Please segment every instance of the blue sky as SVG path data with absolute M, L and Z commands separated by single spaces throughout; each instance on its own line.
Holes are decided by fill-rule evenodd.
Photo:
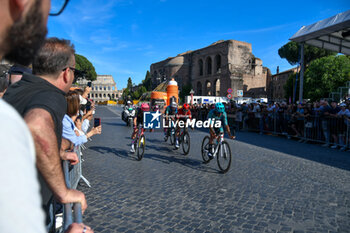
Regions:
M 112 74 L 119 89 L 126 87 L 127 80 L 130 76 L 134 83 L 139 83 L 144 77 L 151 64 L 190 50 L 195 50 L 207 46 L 216 41 L 231 39 L 252 43 L 253 54 L 262 59 L 263 65 L 271 69 L 272 73 L 276 73 L 276 67 L 280 65 L 280 72 L 291 67 L 287 62 L 279 57 L 278 50 L 303 25 L 307 25 L 350 9 L 350 1 L 345 0 L 293 1 L 263 1 L 205 0 L 199 1 L 193 0 L 71 0 L 63 13 L 57 17 L 50 17 L 48 25 L 49 35 L 71 40 L 75 45 L 77 53 L 84 55 L 93 63 L 98 74 Z

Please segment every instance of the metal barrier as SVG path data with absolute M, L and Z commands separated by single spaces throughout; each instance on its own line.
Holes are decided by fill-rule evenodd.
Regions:
M 82 156 L 81 147 L 76 147 L 75 146 L 74 151 L 78 155 L 79 163 L 75 165 L 70 165 L 70 161 L 63 161 L 63 168 L 65 180 L 68 189 L 76 189 L 81 178 L 90 188 L 91 186 L 89 182 L 82 174 Z M 63 227 L 61 228 L 61 232 L 65 232 L 68 228 L 73 222 L 80 223 L 82 223 L 82 213 L 81 204 L 79 203 L 73 203 L 73 207 L 71 203 L 68 203 L 63 205 Z
M 80 223 L 82 223 L 82 213 L 81 204 L 79 203 L 73 203 L 73 205 L 74 213 L 72 210 L 72 204 L 70 203 L 66 203 L 68 204 L 64 204 L 63 215 L 63 231 L 64 233 L 73 222 Z M 68 189 L 72 188 L 71 183 L 70 177 L 69 166 L 70 166 L 69 161 L 63 161 L 63 167 L 65 179 L 66 184 Z
M 272 113 L 262 114 L 257 119 L 254 114 L 248 114 L 248 115 L 242 119 L 242 128 L 246 130 L 259 132 L 262 133 L 270 133 L 276 135 L 283 135 L 289 138 L 297 138 L 304 141 L 323 143 L 327 146 L 333 145 L 334 148 L 340 147 L 344 150 L 350 148 L 349 136 L 350 132 L 350 121 L 342 117 L 323 117 L 312 115 L 304 117 L 298 117 L 292 114 L 284 114 Z M 234 121 L 229 120 L 230 124 Z

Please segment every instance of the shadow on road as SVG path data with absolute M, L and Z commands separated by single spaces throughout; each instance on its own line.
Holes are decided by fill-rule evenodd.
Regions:
M 112 122 L 103 122 L 101 123 L 105 125 L 118 126 L 124 126 L 126 128 L 130 128 L 131 130 L 131 127 L 126 126 L 126 123 Z
M 289 140 L 285 138 L 279 136 L 265 135 L 260 135 L 255 133 L 249 132 L 239 132 L 237 136 L 237 141 L 253 145 L 259 147 L 267 149 L 276 151 L 290 155 L 305 159 L 324 164 L 330 166 L 345 170 L 350 171 L 350 152 L 343 152 L 329 148 L 322 147 L 318 144 L 304 143 L 300 143 L 294 140 Z
M 220 173 L 220 171 L 214 169 L 203 164 L 202 161 L 196 160 L 189 157 L 190 155 L 177 154 L 182 152 L 181 149 L 174 151 L 171 146 L 171 148 L 167 146 L 159 146 L 159 144 L 157 145 L 146 145 L 146 151 L 144 157 L 145 158 L 157 161 L 168 164 L 173 163 L 177 163 L 192 169 L 197 170 L 202 172 L 213 173 Z M 168 154 L 167 156 L 156 153 L 147 153 L 147 148 L 152 149 L 158 151 L 162 151 Z M 157 141 L 159 140 L 154 140 Z
M 125 159 L 133 161 L 137 161 L 136 157 L 131 155 L 130 154 L 129 152 L 125 150 L 121 150 L 114 148 L 99 146 L 91 146 L 93 147 L 89 147 L 89 149 L 93 150 L 102 154 L 106 153 L 110 153 L 114 154 L 123 159 Z

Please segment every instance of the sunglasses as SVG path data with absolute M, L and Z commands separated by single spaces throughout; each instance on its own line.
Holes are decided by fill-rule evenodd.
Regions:
M 57 16 L 61 14 L 63 12 L 69 1 L 70 0 L 55 0 L 51 2 L 51 7 L 49 15 L 52 16 Z

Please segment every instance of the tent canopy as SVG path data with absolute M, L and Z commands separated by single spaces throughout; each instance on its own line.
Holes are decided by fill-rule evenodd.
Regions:
M 334 16 L 317 22 L 308 26 L 304 26 L 290 38 L 290 40 L 301 43 L 305 43 L 311 45 L 329 50 L 348 55 L 350 55 L 350 10 L 347 11 Z

